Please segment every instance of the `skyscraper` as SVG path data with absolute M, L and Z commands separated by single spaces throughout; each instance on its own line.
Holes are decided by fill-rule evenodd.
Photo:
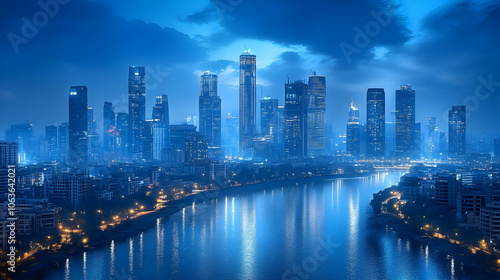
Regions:
M 245 157 L 251 157 L 252 155 L 253 146 L 252 142 L 256 131 L 256 55 L 251 54 L 249 51 L 245 51 L 240 57 L 239 97 L 239 120 L 240 138 L 239 142 L 240 148 L 240 156 Z
M 47 143 L 47 155 L 48 159 L 52 160 L 57 159 L 59 155 L 58 150 L 58 128 L 57 124 L 50 124 L 45 127 L 45 139 Z
M 449 112 L 449 118 L 448 122 L 449 126 L 449 156 L 453 156 L 464 155 L 466 152 L 466 105 L 459 105 L 457 106 L 452 106 L 452 108 Z
M 429 117 L 428 120 L 428 139 L 427 144 L 428 156 L 432 158 L 439 149 L 439 133 L 438 128 L 436 124 L 436 117 Z
M 355 157 L 358 157 L 360 153 L 360 131 L 359 114 L 358 105 L 351 101 L 349 109 L 348 121 L 347 125 L 346 134 L 346 147 L 347 153 Z
M 279 122 L 278 107 L 278 99 L 271 99 L 270 97 L 266 97 L 261 100 L 260 99 L 261 117 L 261 126 L 260 131 L 263 136 L 269 135 L 274 143 L 277 143 L 278 139 Z
M 326 144 L 326 80 L 324 76 L 318 76 L 314 71 L 313 76 L 309 76 L 308 83 L 307 106 L 307 153 L 308 157 L 313 157 L 325 154 Z
M 367 111 L 366 134 L 366 140 L 367 144 L 366 151 L 367 157 L 372 158 L 381 158 L 385 156 L 385 92 L 383 88 L 369 88 L 367 91 Z
M 396 121 L 395 125 L 396 141 L 396 146 L 395 153 L 397 158 L 407 158 L 416 156 L 416 152 L 421 148 L 417 146 L 417 137 L 420 137 L 415 132 L 415 90 L 412 90 L 411 85 L 401 85 L 401 89 L 396 91 Z
M 239 144 L 238 146 L 239 138 L 239 121 L 237 117 L 228 113 L 226 116 L 226 126 L 225 137 L 226 155 L 232 157 L 236 157 L 238 156 L 238 152 Z
M 209 147 L 212 149 L 221 149 L 221 100 L 218 94 L 218 76 L 209 72 L 204 72 L 200 79 L 200 87 L 201 89 L 199 99 L 199 130 L 200 134 L 205 136 Z
M 307 154 L 307 139 L 306 135 L 307 129 L 307 85 L 301 81 L 297 81 L 292 83 L 288 80 L 285 84 L 285 106 L 284 110 L 285 124 L 285 155 L 290 159 L 299 159 L 304 158 Z
M 130 160 L 132 155 L 132 148 L 130 143 L 131 137 L 130 138 L 131 129 L 131 125 L 129 116 L 127 113 L 119 112 L 116 118 L 117 143 L 117 149 L 120 153 L 121 160 Z
M 498 158 L 500 158 L 500 138 L 495 138 L 494 141 L 494 156 Z
M 96 129 L 97 131 L 94 115 L 94 109 L 91 107 L 87 107 L 87 117 L 88 125 L 87 134 L 96 134 Z
M 130 132 L 130 140 L 129 142 L 131 146 L 133 160 L 140 160 L 142 147 L 141 136 L 142 128 L 146 119 L 146 95 L 145 86 L 146 82 L 145 69 L 143 66 L 130 66 L 129 69 L 128 85 L 129 103 Z
M 165 125 L 165 126 L 169 124 L 169 109 L 168 96 L 166 95 L 162 95 L 160 96 L 156 96 L 155 105 L 152 112 L 152 119 L 154 120 L 158 120 L 161 124 Z
M 87 90 L 87 86 L 71 86 L 69 93 L 69 122 L 68 133 L 69 143 L 67 155 L 67 161 L 69 165 L 77 167 L 86 165 L 88 160 L 88 140 L 87 136 L 88 130 L 88 119 L 87 104 L 88 106 Z
M 28 163 L 32 160 L 33 156 L 33 151 L 32 146 L 30 142 L 33 137 L 33 124 L 29 123 L 23 123 L 17 124 L 11 126 L 10 130 L 6 130 L 6 141 L 14 141 L 18 143 L 19 163 L 23 164 Z
M 9 176 L 9 171 L 8 173 L 9 166 L 17 166 L 19 162 L 18 161 L 18 143 L 14 142 L 0 141 L 0 197 L 7 192 L 8 188 Z
M 113 104 L 110 102 L 104 102 L 103 113 L 103 147 L 105 152 L 114 151 L 116 147 L 116 138 L 117 134 L 116 127 L 116 116 L 114 110 Z
M 67 154 L 69 145 L 69 123 L 62 123 L 62 124 L 58 126 L 58 140 L 59 158 L 63 159 L 67 158 Z

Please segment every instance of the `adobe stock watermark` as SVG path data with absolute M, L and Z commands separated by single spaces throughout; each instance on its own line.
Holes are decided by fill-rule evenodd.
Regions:
M 481 75 L 477 76 L 478 83 L 475 88 L 474 93 L 465 97 L 462 104 L 466 106 L 466 118 L 470 117 L 471 113 L 475 112 L 479 108 L 481 101 L 485 101 L 490 98 L 491 94 L 495 92 L 497 87 L 500 87 L 500 81 L 497 82 L 493 80 L 493 75 L 489 74 L 487 78 L 486 78 Z M 443 120 L 448 120 L 448 110 L 446 110 L 443 115 Z
M 242 0 L 213 0 L 211 2 L 215 9 L 218 15 L 220 20 L 222 20 L 225 12 L 231 12 L 244 1 Z
M 146 72 L 146 89 L 150 90 L 154 90 L 155 89 L 163 82 L 164 78 L 168 77 L 170 73 L 166 72 L 162 72 L 160 64 L 157 64 L 154 70 L 151 66 L 146 66 L 145 70 Z
M 28 44 L 30 40 L 34 38 L 38 33 L 40 29 L 46 26 L 49 22 L 50 18 L 53 18 L 59 13 L 61 5 L 67 5 L 71 0 L 39 0 L 37 3 L 40 9 L 32 15 L 30 20 L 28 17 L 22 17 L 21 20 L 23 24 L 19 33 L 11 32 L 7 33 L 7 37 L 16 55 L 19 53 L 19 46 L 22 44 Z
M 373 38 L 377 37 L 381 33 L 383 28 L 387 27 L 391 23 L 392 17 L 392 11 L 396 9 L 399 5 L 399 1 L 395 1 L 388 3 L 387 8 L 379 10 L 380 11 L 370 10 L 370 15 L 375 19 L 366 23 L 363 31 L 360 27 L 356 26 L 353 29 L 355 33 L 353 39 L 353 45 L 343 41 L 339 44 L 339 46 L 347 62 L 351 63 L 352 59 L 351 58 L 352 55 L 362 53 L 360 52 L 371 44 Z
M 321 238 L 317 240 L 318 244 L 315 248 L 312 255 L 303 259 L 302 264 L 294 265 L 283 274 L 281 280 L 293 280 L 308 279 L 313 273 L 317 271 L 319 265 L 326 261 L 334 252 L 334 249 L 339 248 L 341 244 L 331 242 L 331 236 L 328 236 L 326 241 Z

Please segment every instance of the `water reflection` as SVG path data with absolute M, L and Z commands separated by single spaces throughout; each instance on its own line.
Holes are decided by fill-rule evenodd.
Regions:
M 284 272 L 298 267 L 302 269 L 305 259 L 310 264 L 319 240 L 328 240 L 340 243 L 327 258 L 312 269 L 307 269 L 307 279 L 444 279 L 463 278 L 469 267 L 456 263 L 452 255 L 449 259 L 429 252 L 432 248 L 417 245 L 408 239 L 400 239 L 394 232 L 369 225 L 368 219 L 371 209 L 369 204 L 373 193 L 395 183 L 400 174 L 381 174 L 365 178 L 325 181 L 303 184 L 288 183 L 265 190 L 254 186 L 246 188 L 247 192 L 218 198 L 206 203 L 193 203 L 167 219 L 161 218 L 156 220 L 156 227 L 122 241 L 112 241 L 109 247 L 90 251 L 67 259 L 63 267 L 48 272 L 47 279 L 69 279 L 73 280 L 106 278 L 115 280 L 117 275 L 123 275 L 127 279 L 282 279 Z M 285 279 L 301 279 L 296 273 Z

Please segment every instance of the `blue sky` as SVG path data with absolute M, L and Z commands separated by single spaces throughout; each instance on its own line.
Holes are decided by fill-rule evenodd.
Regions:
M 0 127 L 2 131 L 11 124 L 28 121 L 34 123 L 36 132 L 41 135 L 46 124 L 67 121 L 67 92 L 71 85 L 87 85 L 89 89 L 89 106 L 94 107 L 96 119 L 101 123 L 103 101 L 114 102 L 117 111 L 127 111 L 127 65 L 142 65 L 147 67 L 147 115 L 151 115 L 155 95 L 168 94 L 170 103 L 171 123 L 182 123 L 187 114 L 198 114 L 199 76 L 206 69 L 219 75 L 219 90 L 224 114 L 238 114 L 238 56 L 247 48 L 257 55 L 258 96 L 269 96 L 283 100 L 285 79 L 306 79 L 313 70 L 327 77 L 327 121 L 336 133 L 344 133 L 350 99 L 360 105 L 361 117 L 363 121 L 367 87 L 383 87 L 386 91 L 387 120 L 393 119 L 390 112 L 394 110 L 394 92 L 402 84 L 412 84 L 417 94 L 417 119 L 425 130 L 427 116 L 437 116 L 440 129 L 447 131 L 445 114 L 453 104 L 466 104 L 469 110 L 468 128 L 471 133 L 499 133 L 495 120 L 500 116 L 497 109 L 499 103 L 500 61 L 500 7 L 496 1 L 387 1 L 377 0 L 331 1 L 322 0 L 302 1 L 231 0 L 201 1 L 60 0 L 57 11 L 48 16 L 29 38 L 23 35 L 24 18 L 33 23 L 33 16 L 44 10 L 36 1 L 7 0 L 0 3 L 0 59 L 4 67 L 0 68 Z M 369 40 L 361 42 L 356 30 L 361 30 Z M 345 46 L 353 47 L 356 51 L 346 56 Z M 25 40 L 13 44 L 12 39 L 16 34 Z M 45 3 L 59 3 L 54 0 L 41 0 Z

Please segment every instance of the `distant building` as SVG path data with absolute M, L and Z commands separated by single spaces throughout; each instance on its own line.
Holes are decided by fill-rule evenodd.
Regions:
M 208 140 L 206 136 L 199 134 L 195 134 L 185 140 L 185 164 L 196 164 L 205 163 L 208 159 Z
M 299 159 L 304 158 L 307 154 L 307 135 L 306 137 L 307 129 L 307 105 L 306 101 L 307 89 L 307 85 L 301 81 L 291 82 L 289 80 L 285 84 L 285 106 L 284 110 L 285 122 L 285 154 L 288 159 Z
M 192 137 L 196 134 L 196 126 L 192 125 L 184 124 L 179 125 L 169 125 L 169 141 L 170 147 L 169 158 L 172 163 L 185 163 L 186 141 Z
M 396 91 L 395 95 L 396 97 L 396 120 L 395 124 L 396 144 L 395 155 L 399 158 L 407 158 L 414 157 L 416 152 L 419 148 L 416 138 L 417 136 L 414 131 L 415 123 L 415 90 L 412 90 L 411 85 L 401 85 L 401 89 Z
M 152 112 L 152 120 L 157 121 L 161 124 L 165 125 L 165 126 L 169 125 L 169 107 L 168 96 L 166 95 L 162 95 L 160 96 L 156 96 L 155 105 Z
M 116 123 L 117 149 L 119 151 L 121 160 L 124 161 L 130 160 L 132 156 L 132 148 L 130 142 L 131 124 L 129 116 L 127 113 L 119 112 L 118 114 L 117 112 Z
M 34 150 L 32 146 L 33 130 L 33 124 L 29 123 L 24 123 L 20 124 L 16 124 L 11 126 L 9 130 L 6 131 L 6 141 L 14 141 L 18 143 L 19 163 L 22 164 L 26 164 L 30 162 L 33 158 Z
M 87 105 L 88 105 L 87 90 L 87 86 L 71 86 L 69 93 L 69 122 L 68 133 L 69 143 L 67 155 L 67 159 L 68 165 L 75 167 L 87 165 L 88 159 L 88 127 L 89 129 Z
M 249 51 L 245 51 L 240 57 L 239 97 L 239 124 L 240 134 L 239 138 L 240 154 L 241 157 L 248 158 L 253 155 L 253 141 L 256 131 L 256 55 L 251 54 Z
M 427 148 L 428 156 L 430 157 L 434 157 L 439 150 L 439 133 L 438 128 L 436 124 L 436 117 L 429 117 L 428 120 L 428 133 Z
M 62 124 L 58 126 L 58 140 L 59 159 L 63 159 L 67 158 L 67 154 L 69 145 L 69 123 L 62 123 Z
M 18 166 L 19 162 L 18 161 L 18 146 L 17 142 L 0 141 L 0 199 L 3 199 L 2 195 L 7 193 L 8 187 L 9 171 L 8 173 L 9 166 Z
M 308 157 L 314 157 L 324 155 L 326 147 L 326 77 L 317 75 L 315 71 L 311 77 L 310 75 L 308 81 L 307 106 L 307 122 L 306 129 L 307 141 L 306 139 L 307 146 L 306 148 Z
M 146 120 L 146 89 L 145 91 L 146 83 L 145 67 L 141 66 L 130 66 L 129 69 L 128 83 L 129 111 L 130 130 L 129 137 L 130 137 L 129 144 L 131 146 L 132 156 L 133 160 L 137 161 L 141 160 L 141 155 L 142 145 L 141 141 L 142 137 L 141 132 L 142 132 L 142 128 Z
M 116 117 L 113 104 L 110 102 L 104 102 L 103 111 L 103 148 L 105 152 L 115 151 L 116 147 L 116 139 L 117 135 L 116 124 Z
M 466 105 L 459 105 L 457 106 L 453 106 L 449 113 L 449 117 L 448 121 L 449 127 L 449 156 L 453 157 L 463 155 L 466 153 Z
M 260 131 L 262 136 L 268 136 L 272 139 L 273 143 L 277 143 L 279 136 L 278 137 L 279 129 L 279 122 L 278 103 L 278 99 L 271 99 L 270 97 L 266 97 L 260 100 L 261 116 L 261 124 Z
M 57 124 L 50 124 L 45 127 L 45 140 L 47 144 L 47 150 L 46 159 L 50 160 L 54 160 L 59 158 L 58 141 L 58 128 Z
M 219 155 L 221 148 L 221 99 L 218 93 L 218 76 L 209 72 L 205 72 L 200 79 L 200 87 L 201 89 L 199 99 L 199 123 L 200 121 L 199 130 L 200 134 L 205 136 L 211 150 L 219 150 Z M 218 153 L 215 151 L 214 155 Z
M 349 108 L 349 112 L 346 133 L 346 147 L 347 153 L 357 158 L 360 154 L 360 132 L 359 113 L 358 106 L 352 100 Z
M 383 88 L 369 88 L 367 91 L 367 111 L 366 134 L 366 154 L 368 158 L 383 158 L 385 155 L 385 92 Z
M 237 157 L 239 153 L 239 143 L 238 145 L 239 137 L 239 121 L 237 117 L 228 113 L 226 116 L 226 126 L 225 137 L 226 155 L 230 157 Z
M 153 159 L 153 120 L 146 120 L 143 125 L 142 127 L 141 134 L 141 152 L 140 159 L 143 161 L 152 161 Z

